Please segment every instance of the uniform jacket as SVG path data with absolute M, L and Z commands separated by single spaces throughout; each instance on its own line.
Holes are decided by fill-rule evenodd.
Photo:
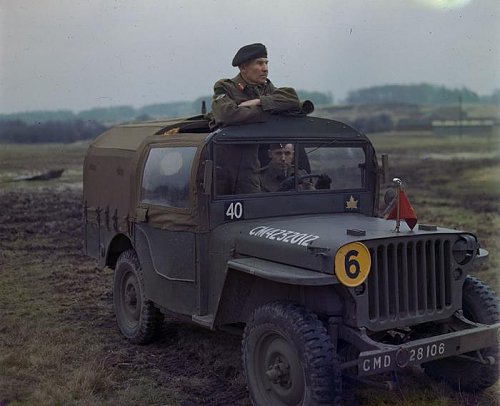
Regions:
M 214 86 L 214 93 L 212 101 L 212 114 L 211 127 L 229 125 L 234 125 L 257 122 L 264 122 L 271 114 L 282 113 L 298 114 L 301 110 L 301 105 L 297 95 L 294 89 L 286 87 L 281 88 L 277 88 L 268 80 L 264 85 L 250 85 L 246 83 L 240 74 L 232 79 L 222 79 L 216 82 Z M 241 102 L 258 98 L 262 101 L 260 106 L 251 106 L 237 107 Z
M 288 176 L 293 176 L 293 172 L 291 170 L 288 174 L 284 174 L 282 171 L 275 169 L 272 165 L 268 165 L 259 171 L 259 192 L 275 192 L 279 190 L 280 186 L 284 180 L 288 178 Z M 308 179 L 299 184 L 298 190 L 315 190 L 309 179 Z M 298 170 L 299 176 L 305 175 L 308 173 L 301 169 Z M 293 167 L 289 169 L 293 170 Z

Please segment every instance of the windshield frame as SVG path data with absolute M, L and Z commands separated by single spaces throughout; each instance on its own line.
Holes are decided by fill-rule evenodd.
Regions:
M 365 138 L 354 140 L 323 138 L 294 138 L 286 137 L 275 137 L 268 139 L 214 139 L 211 145 L 211 154 L 214 164 L 214 168 L 212 189 L 212 196 L 214 200 L 223 200 L 239 198 L 259 198 L 265 196 L 277 196 L 284 195 L 288 196 L 308 194 L 309 195 L 339 193 L 344 193 L 347 191 L 362 192 L 372 188 L 367 178 L 367 171 L 372 166 L 371 157 L 373 154 L 373 149 L 369 141 Z M 303 191 L 298 186 L 298 179 L 295 177 L 294 187 L 290 190 L 276 191 L 262 191 L 246 193 L 217 193 L 217 180 L 220 175 L 217 170 L 217 166 L 219 159 L 217 150 L 219 146 L 253 146 L 256 148 L 263 145 L 277 144 L 294 144 L 294 151 L 299 151 L 296 156 L 301 153 L 305 147 L 310 147 L 317 143 L 317 148 L 323 148 L 327 147 L 336 148 L 351 148 L 361 150 L 364 155 L 364 162 L 358 164 L 361 171 L 359 187 L 353 187 L 333 189 L 323 189 Z M 300 173 L 299 163 L 299 159 L 294 159 L 293 168 L 294 173 Z M 260 170 L 264 167 L 261 162 Z

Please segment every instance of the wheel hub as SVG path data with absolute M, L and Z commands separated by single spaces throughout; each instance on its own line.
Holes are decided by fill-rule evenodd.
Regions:
M 129 284 L 126 289 L 125 296 L 125 303 L 130 307 L 135 308 L 137 304 L 137 294 L 135 288 L 132 284 Z
M 134 275 L 129 275 L 124 281 L 123 288 L 123 292 L 122 301 L 123 309 L 127 318 L 129 323 L 135 323 L 139 320 L 140 314 L 140 307 L 139 292 L 136 279 Z
M 290 370 L 290 365 L 284 360 L 283 360 L 281 356 L 277 356 L 273 364 L 268 367 L 266 374 L 270 381 L 274 384 L 279 385 L 287 389 L 291 387 Z

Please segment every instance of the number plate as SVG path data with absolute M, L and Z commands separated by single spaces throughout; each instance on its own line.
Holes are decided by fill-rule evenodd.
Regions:
M 446 349 L 447 345 L 443 342 L 439 342 L 415 347 L 409 349 L 409 357 L 408 362 L 411 364 L 418 364 L 434 359 L 440 358 L 446 354 Z M 450 345 L 450 343 L 447 344 Z
M 397 346 L 381 347 L 372 351 L 361 352 L 357 361 L 358 371 L 358 376 L 364 376 L 382 373 L 388 371 L 398 370 L 413 365 L 418 365 L 427 362 L 474 351 L 480 349 L 492 346 L 497 346 L 500 339 L 500 323 L 488 326 L 483 326 L 449 333 L 439 336 L 425 338 Z M 352 364 L 347 362 L 344 368 L 350 368 Z
M 406 367 L 410 365 L 418 365 L 432 360 L 446 357 L 455 353 L 458 340 L 451 338 L 446 340 L 431 342 L 419 345 L 401 346 L 398 350 L 385 353 L 363 356 L 358 360 L 359 376 L 375 374 Z

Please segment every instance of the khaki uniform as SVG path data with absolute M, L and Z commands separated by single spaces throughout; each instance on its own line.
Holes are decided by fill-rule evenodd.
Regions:
M 285 175 L 282 171 L 276 170 L 273 166 L 269 165 L 259 171 L 259 186 L 260 192 L 273 192 L 278 191 L 281 184 L 287 177 L 292 175 L 292 173 Z M 299 185 L 298 190 L 314 190 L 313 186 L 309 180 L 305 180 Z M 299 168 L 299 176 L 306 175 L 307 172 Z
M 212 101 L 212 117 L 210 124 L 212 128 L 217 126 L 234 125 L 266 121 L 271 114 L 282 113 L 298 114 L 301 110 L 301 104 L 294 89 L 286 87 L 282 88 L 277 88 L 268 80 L 264 85 L 250 85 L 246 83 L 240 74 L 232 79 L 222 79 L 216 82 L 214 86 L 214 93 Z M 260 106 L 248 106 L 238 107 L 241 102 L 258 98 L 262 101 Z
M 260 191 L 258 171 L 260 167 L 258 159 L 258 145 L 218 145 L 216 152 L 217 157 L 216 166 L 216 193 L 219 195 L 238 194 L 255 193 Z
M 272 192 L 277 191 L 280 185 L 287 177 L 282 171 L 277 171 L 271 166 L 267 166 L 260 171 L 259 176 L 259 188 L 261 192 Z

